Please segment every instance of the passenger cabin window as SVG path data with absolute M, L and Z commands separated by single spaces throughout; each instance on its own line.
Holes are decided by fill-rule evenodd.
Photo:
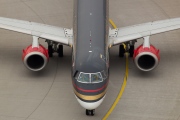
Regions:
M 90 73 L 86 73 L 80 72 L 78 79 L 77 77 L 74 78 L 76 78 L 78 82 L 85 83 L 98 83 L 103 82 L 103 80 L 107 78 L 105 74 L 105 72 Z

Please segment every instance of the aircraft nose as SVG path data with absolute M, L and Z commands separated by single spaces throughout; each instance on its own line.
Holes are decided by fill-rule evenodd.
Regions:
M 97 108 L 103 101 L 105 97 L 105 94 L 104 97 L 99 100 L 95 102 L 86 102 L 81 100 L 75 95 L 77 99 L 77 100 L 82 107 L 88 110 L 92 110 Z

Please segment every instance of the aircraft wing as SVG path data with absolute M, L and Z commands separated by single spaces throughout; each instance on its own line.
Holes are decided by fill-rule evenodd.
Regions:
M 132 26 L 122 28 L 114 29 L 110 29 L 109 34 L 109 46 L 116 45 L 133 40 L 140 39 L 138 38 L 143 38 L 149 36 L 161 33 L 166 32 L 173 30 L 179 29 L 180 27 L 180 18 L 174 18 L 176 19 L 171 19 L 158 21 L 146 23 Z
M 13 31 L 30 35 L 38 37 L 61 43 L 66 45 L 70 45 L 70 47 L 73 43 L 72 44 L 73 33 L 72 29 L 69 29 L 57 27 L 44 24 L 37 23 L 33 22 L 19 20 L 6 18 L 0 17 L 0 28 L 9 30 Z

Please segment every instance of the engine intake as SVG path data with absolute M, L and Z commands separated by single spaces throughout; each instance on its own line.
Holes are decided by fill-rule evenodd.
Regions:
M 143 47 L 143 45 L 139 46 L 134 52 L 134 61 L 136 65 L 140 70 L 145 71 L 150 71 L 157 67 L 158 64 L 160 59 L 159 53 L 159 49 L 158 51 L 153 45 L 150 45 L 150 47 Z
M 25 66 L 29 69 L 33 71 L 39 71 L 43 69 L 47 64 L 49 59 L 48 51 L 41 45 L 38 46 L 40 47 L 35 47 L 33 48 L 31 44 L 30 46 L 29 46 L 24 50 L 23 51 L 23 56 L 22 58 Z

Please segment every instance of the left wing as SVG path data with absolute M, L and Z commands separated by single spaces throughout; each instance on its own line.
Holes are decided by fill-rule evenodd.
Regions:
M 116 45 L 133 40 L 139 39 L 140 38 L 144 38 L 153 35 L 178 29 L 180 28 L 180 18 L 174 18 L 176 19 L 171 19 L 158 21 L 146 23 L 132 26 L 122 28 L 114 29 L 110 29 L 109 34 L 109 46 Z
M 73 32 L 72 29 L 69 29 L 57 27 L 44 24 L 43 24 L 32 22 L 20 20 L 6 18 L 0 17 L 0 28 L 6 29 L 9 30 L 26 34 L 34 36 L 40 38 L 42 38 L 57 42 L 67 45 L 71 46 L 73 44 L 72 40 L 73 36 Z

